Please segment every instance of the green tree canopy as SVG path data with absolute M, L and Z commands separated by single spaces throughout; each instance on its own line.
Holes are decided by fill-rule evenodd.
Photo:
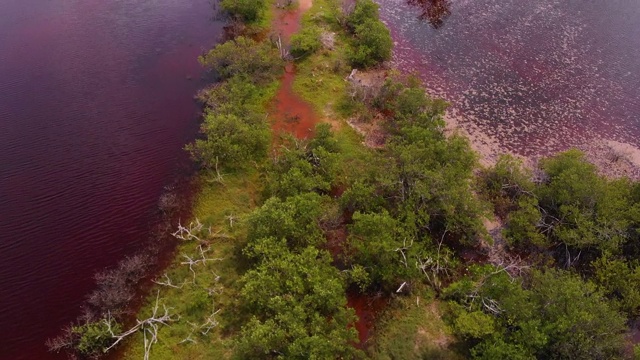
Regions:
M 275 80 L 283 72 L 283 64 L 281 60 L 277 49 L 268 42 L 257 42 L 249 38 L 241 36 L 233 40 L 228 41 L 215 47 L 204 56 L 199 57 L 199 61 L 205 66 L 214 70 L 219 76 L 223 80 L 239 75 L 244 76 L 259 84 L 265 84 Z
M 337 269 L 331 265 L 331 258 L 329 254 L 314 247 L 306 247 L 298 253 L 290 252 L 286 241 L 273 238 L 263 238 L 256 241 L 262 245 L 254 247 L 254 254 L 261 259 L 258 265 L 244 275 L 241 281 L 243 285 L 241 293 L 242 299 L 253 316 L 243 328 L 237 343 L 239 357 L 249 359 L 270 359 L 275 358 L 298 359 L 313 359 L 354 358 L 359 352 L 352 344 L 356 339 L 355 329 L 349 326 L 355 319 L 354 311 L 346 307 L 345 285 Z
M 245 22 L 250 23 L 255 22 L 261 18 L 266 10 L 269 3 L 265 0 L 221 0 L 220 6 L 234 16 Z
M 378 20 L 368 20 L 355 27 L 353 46 L 349 53 L 349 58 L 352 64 L 357 67 L 366 68 L 374 66 L 391 58 L 393 43 L 389 31 L 385 25 Z
M 255 258 L 256 254 L 252 249 L 256 241 L 265 238 L 285 239 L 291 249 L 300 249 L 310 245 L 318 245 L 324 243 L 325 239 L 318 223 L 320 217 L 323 213 L 323 199 L 320 195 L 313 193 L 305 193 L 305 194 L 289 197 L 285 201 L 274 197 L 269 199 L 259 208 L 252 213 L 248 221 L 248 235 L 250 255 Z
M 232 114 L 224 114 L 210 113 L 206 115 L 200 131 L 206 137 L 197 140 L 186 148 L 191 152 L 192 156 L 204 166 L 211 169 L 218 167 L 224 167 L 235 168 L 245 166 L 252 161 L 257 161 L 265 158 L 270 142 L 270 133 L 267 123 L 263 119 L 252 116 L 241 118 Z
M 576 275 L 559 270 L 534 271 L 526 282 L 514 281 L 503 271 L 487 267 L 475 271 L 475 275 L 455 283 L 445 290 L 445 298 L 456 301 L 457 314 L 453 320 L 456 329 L 470 341 L 474 358 L 493 359 L 497 356 L 512 356 L 518 359 L 621 359 L 624 351 L 625 318 L 615 310 L 593 283 L 584 281 Z M 492 325 L 485 319 L 477 315 L 481 321 L 470 316 L 479 311 L 494 318 L 495 329 L 490 331 Z
M 374 1 L 370 0 L 356 0 L 353 10 L 350 14 L 348 14 L 346 23 L 348 28 L 354 33 L 358 26 L 362 25 L 371 20 L 379 20 L 379 7 Z

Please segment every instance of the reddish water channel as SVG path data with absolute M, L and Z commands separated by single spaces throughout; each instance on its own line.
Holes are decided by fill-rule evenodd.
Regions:
M 296 74 L 295 64 L 289 62 L 285 69 L 280 88 L 278 90 L 271 115 L 275 132 L 286 132 L 294 135 L 298 138 L 308 138 L 313 135 L 313 129 L 320 120 L 311 105 L 293 91 L 293 84 Z M 367 294 L 363 294 L 357 291 L 347 291 L 347 306 L 353 308 L 358 318 L 354 326 L 358 333 L 358 340 L 357 347 L 364 348 L 371 335 L 376 315 L 386 306 L 386 298 L 370 298 Z M 275 36 L 280 36 L 283 42 L 287 44 L 292 34 L 296 33 L 301 27 L 301 17 L 312 5 L 311 0 L 301 0 L 299 7 L 292 10 L 279 10 L 274 20 L 273 29 Z M 342 250 L 342 246 L 347 237 L 346 224 L 328 235 L 329 249 L 336 258 Z M 345 189 L 335 189 L 333 196 L 340 196 Z
M 77 316 L 84 298 L 94 285 L 92 277 L 96 271 L 115 265 L 118 260 L 144 246 L 158 211 L 157 203 L 166 186 L 187 169 L 188 162 L 182 148 L 197 132 L 197 107 L 192 97 L 201 84 L 202 71 L 195 58 L 204 50 L 214 45 L 223 24 L 210 21 L 213 13 L 209 0 L 139 0 L 135 1 L 105 0 L 38 1 L 4 0 L 0 8 L 0 359 L 48 359 L 57 357 L 45 352 L 44 341 Z
M 272 112 L 270 117 L 273 122 L 273 128 L 276 133 L 286 132 L 294 135 L 299 138 L 307 138 L 312 135 L 314 127 L 320 120 L 310 104 L 305 101 L 293 91 L 293 84 L 296 74 L 296 68 L 294 63 L 288 63 L 285 68 L 285 72 L 282 78 L 280 87 L 276 95 Z M 272 38 L 279 38 L 286 48 L 292 35 L 299 31 L 301 27 L 301 19 L 304 13 L 310 9 L 312 4 L 311 0 L 302 0 L 297 7 L 290 9 L 278 9 L 272 25 Z

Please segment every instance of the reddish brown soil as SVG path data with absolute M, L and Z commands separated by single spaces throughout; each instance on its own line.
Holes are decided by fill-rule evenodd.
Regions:
M 385 309 L 388 303 L 388 299 L 384 296 L 372 296 L 369 294 L 363 294 L 356 290 L 352 290 L 347 293 L 348 306 L 354 309 L 358 318 L 358 319 L 354 325 L 358 333 L 359 342 L 355 346 L 363 350 L 366 347 L 367 343 L 371 336 L 377 316 Z
M 310 104 L 305 101 L 293 91 L 293 84 L 296 74 L 295 64 L 289 62 L 286 66 L 281 85 L 277 93 L 271 116 L 274 132 L 279 133 L 285 132 L 292 134 L 301 139 L 311 137 L 315 126 L 320 120 Z M 372 296 L 355 291 L 348 291 L 347 296 L 348 306 L 354 309 L 358 318 L 354 325 L 357 330 L 359 342 L 355 345 L 359 348 L 364 348 L 371 334 L 376 316 L 387 305 L 387 299 L 380 296 Z M 300 30 L 302 14 L 311 7 L 312 0 L 300 0 L 297 8 L 290 10 L 278 10 L 272 27 L 275 37 L 279 36 L 284 44 L 288 44 L 292 34 Z M 344 218 L 342 224 L 336 229 L 327 232 L 327 245 L 334 258 L 334 262 L 337 267 L 342 267 L 340 256 L 344 250 L 343 246 L 348 234 Z M 340 197 L 345 188 L 337 188 L 332 190 L 331 196 Z
M 274 122 L 272 127 L 276 133 L 285 132 L 290 133 L 301 139 L 312 136 L 314 127 L 320 120 L 309 103 L 305 102 L 301 97 L 294 93 L 292 87 L 296 73 L 295 64 L 287 64 L 280 88 L 276 96 L 274 107 L 274 111 L 271 117 Z

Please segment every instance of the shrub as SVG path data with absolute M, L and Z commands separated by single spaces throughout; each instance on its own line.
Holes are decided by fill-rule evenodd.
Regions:
M 239 18 L 243 21 L 250 23 L 255 22 L 260 19 L 262 15 L 267 8 L 267 4 L 266 0 L 223 0 L 220 4 L 222 8 L 231 14 L 231 15 Z
M 374 1 L 370 0 L 357 0 L 354 9 L 347 17 L 346 25 L 351 32 L 355 32 L 357 27 L 363 25 L 368 21 L 373 20 L 378 21 L 379 17 L 379 13 L 378 6 Z
M 321 33 L 321 29 L 316 26 L 307 26 L 309 27 L 304 27 L 301 31 L 295 34 L 291 38 L 291 54 L 296 58 L 302 58 L 310 55 L 314 53 L 321 48 L 322 44 L 320 40 Z
M 99 322 L 89 323 L 72 328 L 72 333 L 77 337 L 77 341 L 75 348 L 83 355 L 95 356 L 103 353 L 105 348 L 109 346 L 114 341 L 106 323 L 100 320 Z M 120 327 L 117 323 L 111 325 L 114 333 L 120 333 Z
M 267 42 L 257 42 L 251 39 L 244 37 L 239 37 L 233 40 L 228 41 L 215 47 L 204 56 L 199 57 L 199 61 L 205 66 L 209 67 L 215 71 L 223 81 L 237 75 L 243 75 L 249 78 L 254 82 L 264 84 L 274 80 L 281 74 L 283 68 L 281 60 L 277 49 Z
M 355 36 L 354 43 L 348 55 L 351 62 L 354 67 L 368 68 L 376 65 L 391 58 L 391 52 L 393 44 L 389 31 L 383 23 L 378 20 L 367 20 L 362 24 L 357 26 L 355 30 Z
M 200 130 L 207 138 L 197 140 L 187 148 L 195 159 L 208 168 L 212 169 L 218 166 L 232 168 L 242 167 L 252 160 L 256 161 L 265 158 L 270 141 L 270 133 L 267 123 L 258 117 L 241 118 L 232 114 L 223 114 L 211 113 L 206 116 Z

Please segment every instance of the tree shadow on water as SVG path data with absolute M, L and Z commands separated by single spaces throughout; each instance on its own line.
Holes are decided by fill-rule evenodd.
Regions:
M 421 14 L 419 15 L 419 19 L 428 21 L 432 26 L 436 29 L 440 28 L 444 23 L 444 19 L 451 14 L 450 8 L 451 4 L 450 0 L 406 0 L 409 5 L 415 6 L 421 9 Z

